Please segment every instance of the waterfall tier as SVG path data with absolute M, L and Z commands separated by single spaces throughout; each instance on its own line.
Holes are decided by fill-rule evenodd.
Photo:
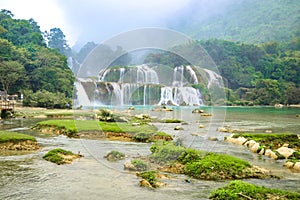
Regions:
M 99 81 L 90 84 L 86 83 L 82 85 L 87 92 L 87 95 L 93 98 L 92 102 L 99 104 L 106 105 L 166 105 L 164 104 L 178 106 L 187 105 L 185 106 L 203 105 L 205 101 L 202 91 L 203 87 L 208 89 L 214 85 L 220 87 L 222 79 L 217 73 L 207 69 L 203 69 L 200 71 L 195 71 L 193 66 L 179 66 L 172 68 L 164 66 L 164 68 L 157 66 L 149 66 L 144 64 L 136 66 L 116 67 L 106 69 L 100 72 L 99 77 Z M 89 87 L 94 87 L 94 90 L 89 89 Z

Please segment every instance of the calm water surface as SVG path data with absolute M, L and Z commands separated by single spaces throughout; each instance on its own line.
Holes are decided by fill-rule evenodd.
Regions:
M 151 144 L 98 140 L 72 139 L 62 136 L 55 137 L 34 132 L 28 129 L 33 124 L 40 119 L 16 119 L 3 122 L 0 128 L 8 130 L 21 131 L 35 136 L 42 148 L 38 151 L 25 154 L 15 153 L 8 155 L 3 152 L 0 156 L 0 199 L 106 199 L 110 200 L 121 199 L 207 199 L 211 190 L 222 186 L 228 182 L 203 181 L 191 179 L 191 183 L 184 182 L 187 177 L 180 175 L 170 175 L 171 179 L 165 180 L 167 186 L 154 190 L 138 187 L 139 178 L 134 173 L 123 171 L 123 161 L 110 163 L 102 157 L 111 150 L 118 150 L 126 153 L 128 160 L 141 155 L 146 155 L 150 153 L 149 148 Z M 279 180 L 270 179 L 266 180 L 249 179 L 245 181 L 265 186 L 286 189 L 300 192 L 300 173 L 293 173 L 289 170 L 282 167 L 283 161 L 277 161 L 251 153 L 244 147 L 227 143 L 222 140 L 228 133 L 220 133 L 215 130 L 220 126 L 229 125 L 233 128 L 240 129 L 250 132 L 264 132 L 271 129 L 273 133 L 288 132 L 300 134 L 300 119 L 296 118 L 296 114 L 300 114 L 300 109 L 277 109 L 270 107 L 232 107 L 228 108 L 202 107 L 206 112 L 213 113 L 213 117 L 202 117 L 198 114 L 190 113 L 195 108 L 177 108 L 172 112 L 156 112 L 147 107 L 137 107 L 131 114 L 147 113 L 160 118 L 174 118 L 184 120 L 188 124 L 156 124 L 161 131 L 167 132 L 182 140 L 186 146 L 209 151 L 230 154 L 249 161 L 253 164 L 271 169 L 275 173 L 283 178 Z M 58 166 L 43 160 L 42 156 L 48 151 L 58 147 L 76 152 L 80 151 L 85 156 L 69 165 Z M 173 131 L 176 125 L 182 126 L 185 130 Z M 220 141 L 209 141 L 208 137 L 215 137 Z M 198 128 L 199 124 L 203 124 L 205 128 Z

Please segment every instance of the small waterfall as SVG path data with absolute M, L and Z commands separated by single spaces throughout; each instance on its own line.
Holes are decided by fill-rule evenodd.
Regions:
M 182 66 L 179 66 L 174 68 L 173 77 L 173 81 L 172 86 L 175 87 L 182 87 L 184 84 L 184 66 L 180 65 Z
M 173 94 L 173 88 L 171 87 L 162 87 L 161 90 L 161 98 L 158 104 L 159 105 L 163 105 L 168 104 L 168 105 L 170 104 L 178 106 L 178 104 L 174 101 Z
M 119 69 L 120 71 L 120 77 L 118 82 L 123 83 L 124 76 L 125 72 L 125 68 L 121 68 Z
M 207 87 L 209 88 L 214 84 L 215 84 L 219 87 L 222 87 L 222 77 L 220 75 L 213 71 L 206 69 L 204 69 L 204 70 L 208 76 L 208 82 Z
M 192 67 L 188 65 L 187 67 L 186 65 L 186 69 L 193 81 L 193 84 L 198 84 L 198 80 L 197 76 L 195 72 L 192 68 Z
M 82 82 L 75 82 L 75 87 L 77 91 L 76 95 L 77 97 L 74 103 L 75 108 L 76 107 L 81 106 L 91 106 L 92 103 L 91 102 L 82 84 L 80 83 Z
M 157 73 L 152 69 L 150 68 L 146 65 L 140 65 L 138 66 L 137 67 L 137 81 L 138 83 L 149 84 L 159 84 L 159 81 Z

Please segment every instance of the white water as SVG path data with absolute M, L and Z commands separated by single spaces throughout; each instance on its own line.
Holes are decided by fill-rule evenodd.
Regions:
M 209 88 L 214 84 L 215 84 L 219 87 L 223 86 L 222 85 L 221 82 L 222 84 L 222 77 L 220 75 L 213 71 L 206 69 L 204 69 L 204 70 L 208 76 L 208 82 L 207 87 Z
M 81 83 L 82 82 L 75 82 L 75 87 L 77 91 L 77 98 L 74 103 L 75 108 L 76 107 L 81 106 L 91 106 L 91 102 L 84 88 Z
M 151 89 L 153 92 L 153 87 L 150 85 L 159 85 L 160 91 L 160 100 L 155 104 L 161 105 L 169 103 L 173 105 L 187 105 L 191 106 L 196 105 L 204 105 L 203 97 L 200 90 L 189 86 L 192 84 L 199 84 L 199 80 L 200 76 L 195 72 L 191 66 L 179 66 L 174 68 L 173 73 L 171 72 L 170 76 L 171 80 L 170 85 L 162 85 L 160 79 L 164 79 L 169 76 L 165 74 L 163 76 L 155 71 L 156 68 L 152 68 L 145 64 L 141 65 L 119 68 L 102 70 L 99 75 L 99 81 L 105 83 L 107 92 L 103 94 L 110 95 L 105 99 L 111 97 L 111 105 L 132 105 L 132 95 L 141 87 L 143 87 L 142 91 L 143 95 L 140 100 L 141 105 L 146 105 L 150 103 L 149 99 Z M 222 77 L 213 71 L 206 69 L 202 69 L 206 72 L 206 77 L 200 77 L 203 78 L 207 78 L 207 88 L 209 89 L 213 86 L 222 87 Z M 118 82 L 106 82 L 108 75 L 115 78 Z M 97 98 L 102 98 L 100 93 Z M 152 98 L 151 103 L 155 103 Z M 165 80 L 161 81 L 165 83 Z

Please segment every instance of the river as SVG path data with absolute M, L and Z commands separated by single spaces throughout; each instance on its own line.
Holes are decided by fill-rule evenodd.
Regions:
M 109 200 L 120 199 L 207 199 L 211 190 L 223 186 L 227 181 L 221 182 L 196 180 L 183 176 L 170 174 L 171 178 L 162 180 L 168 185 L 154 190 L 138 187 L 139 179 L 134 173 L 123 170 L 124 161 L 110 162 L 102 157 L 111 150 L 118 150 L 126 153 L 126 159 L 130 159 L 140 155 L 150 154 L 149 148 L 151 144 L 100 140 L 73 139 L 62 136 L 51 136 L 32 131 L 28 128 L 41 119 L 13 119 L 2 122 L 1 129 L 18 131 L 30 134 L 36 137 L 41 147 L 39 152 L 0 154 L 0 199 L 105 199 Z M 264 180 L 250 179 L 246 181 L 260 185 L 300 192 L 300 173 L 294 173 L 282 167 L 284 160 L 274 160 L 254 154 L 244 147 L 227 143 L 222 139 L 229 134 L 217 132 L 216 128 L 226 125 L 249 132 L 264 132 L 269 129 L 274 133 L 288 132 L 300 134 L 300 119 L 295 116 L 300 113 L 300 109 L 264 107 L 202 107 L 207 113 L 211 113 L 213 117 L 200 117 L 200 114 L 192 114 L 193 107 L 175 107 L 173 112 L 161 112 L 153 111 L 148 107 L 141 106 L 132 111 L 133 114 L 147 113 L 160 118 L 172 118 L 181 119 L 188 123 L 180 125 L 185 130 L 174 131 L 174 127 L 179 124 L 156 124 L 161 131 L 165 131 L 181 139 L 185 146 L 215 152 L 225 153 L 236 156 L 249 161 L 253 164 L 270 169 L 277 175 L 281 176 L 281 179 L 268 179 Z M 47 151 L 58 147 L 76 152 L 80 151 L 85 156 L 69 164 L 59 166 L 41 159 Z M 219 140 L 217 141 L 207 140 L 210 136 Z M 200 129 L 198 124 L 202 124 L 204 128 Z M 190 183 L 186 183 L 185 179 L 190 179 Z

